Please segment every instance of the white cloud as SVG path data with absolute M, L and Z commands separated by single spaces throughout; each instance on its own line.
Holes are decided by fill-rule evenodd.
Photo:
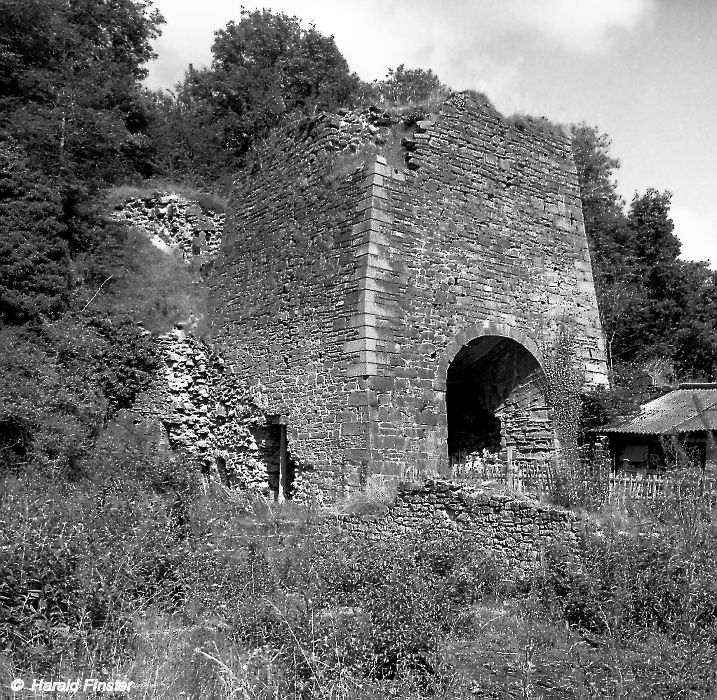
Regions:
M 568 49 L 589 52 L 599 51 L 607 47 L 616 30 L 630 30 L 636 28 L 653 7 L 653 0 L 543 0 L 539 2 L 523 2 L 523 0 L 511 0 L 512 9 L 518 21 L 537 30 L 546 37 L 556 41 Z
M 410 67 L 431 67 L 446 81 L 457 87 L 470 87 L 487 90 L 498 102 L 514 88 L 516 69 L 524 46 L 545 44 L 575 51 L 598 51 L 608 46 L 616 30 L 634 30 L 648 14 L 656 0 L 481 0 L 477 2 L 462 0 L 391 0 L 364 0 L 360 3 L 319 0 L 273 0 L 270 5 L 274 11 L 297 15 L 305 21 L 315 21 L 318 29 L 326 34 L 333 33 L 349 64 L 365 79 L 382 78 L 386 69 L 404 61 Z M 194 0 L 155 0 L 155 5 L 164 13 L 167 20 L 162 36 L 155 45 L 160 57 L 150 68 L 149 86 L 168 86 L 182 78 L 188 61 L 201 65 L 209 62 L 213 32 L 231 19 L 239 20 L 240 5 L 233 0 L 204 0 L 201 13 L 197 14 Z M 260 7 L 268 4 L 246 1 L 248 7 Z
M 705 213 L 698 213 L 691 209 L 682 207 L 673 207 L 670 213 L 675 225 L 675 234 L 680 238 L 682 245 L 681 258 L 698 261 L 709 260 L 711 268 L 717 269 L 717 210 L 709 211 Z

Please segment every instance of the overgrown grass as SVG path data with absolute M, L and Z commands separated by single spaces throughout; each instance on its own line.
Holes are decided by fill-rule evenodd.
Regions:
M 366 484 L 359 490 L 352 492 L 344 499 L 337 502 L 335 510 L 339 513 L 349 515 L 362 515 L 383 513 L 396 502 L 398 482 L 394 479 L 388 479 L 379 475 L 369 477 Z
M 715 688 L 717 625 L 717 530 L 711 514 L 704 514 L 690 535 L 665 513 L 628 518 L 604 509 L 599 528 L 586 527 L 575 550 L 550 549 L 532 579 L 514 579 L 494 557 L 467 537 L 421 532 L 384 541 L 364 541 L 333 532 L 308 504 L 275 504 L 212 485 L 202 488 L 181 476 L 181 463 L 158 471 L 148 464 L 132 473 L 131 464 L 146 462 L 141 447 L 99 470 L 97 478 L 68 488 L 28 478 L 5 480 L 2 493 L 0 615 L 0 684 L 38 674 L 54 679 L 99 673 L 136 682 L 135 697 L 150 699 L 308 698 L 331 699 L 518 697 L 522 698 L 707 697 Z M 390 498 L 377 483 L 371 503 L 386 503 Z M 176 510 L 176 494 L 182 493 L 184 508 Z
M 559 139 L 564 140 L 570 138 L 564 126 L 560 124 L 552 122 L 544 117 L 537 117 L 523 113 L 516 113 L 504 118 L 505 122 L 511 125 L 519 131 L 534 132 L 547 134 Z
M 193 335 L 204 338 L 210 334 L 206 321 L 208 306 L 207 289 L 198 271 L 184 261 L 179 253 L 160 250 L 153 245 L 144 233 L 127 226 L 118 226 L 91 258 L 78 265 L 78 269 L 87 281 L 85 286 L 98 293 L 87 300 L 88 309 L 106 310 L 114 314 L 129 314 L 148 331 L 155 333 L 167 332 L 180 321 L 193 327 Z

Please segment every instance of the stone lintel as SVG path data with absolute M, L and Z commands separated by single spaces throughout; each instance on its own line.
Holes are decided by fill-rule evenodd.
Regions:
M 379 279 L 372 277 L 364 277 L 356 280 L 358 288 L 361 291 L 368 290 L 376 292 L 380 292 L 386 295 L 394 295 L 399 293 L 398 283 L 394 280 L 389 280 Z
M 353 316 L 348 319 L 347 327 L 352 328 L 371 327 L 377 329 L 384 329 L 389 330 L 393 336 L 393 331 L 398 327 L 398 322 L 394 315 L 390 316 L 378 316 L 374 314 L 360 313 Z
M 374 257 L 383 266 L 389 263 L 383 259 L 388 255 L 388 247 L 380 245 L 374 240 L 370 240 L 354 246 L 354 253 L 359 258 L 365 255 L 373 256 L 367 263 L 372 264 Z
M 393 342 L 394 332 L 390 326 L 384 324 L 383 327 L 379 327 L 379 323 L 373 323 L 370 325 L 354 326 L 355 329 L 358 334 L 358 338 L 371 338 L 386 342 L 390 341 Z
M 356 235 L 365 232 L 375 232 L 377 233 L 381 231 L 381 227 L 380 222 L 368 217 L 355 222 L 352 226 L 352 234 Z
M 362 246 L 370 243 L 379 246 L 390 248 L 391 243 L 389 238 L 383 231 L 361 231 L 358 236 L 352 236 L 351 241 L 352 246 Z
M 377 268 L 383 270 L 393 270 L 393 267 L 389 261 L 375 253 L 366 252 L 358 255 L 356 258 L 358 267 L 371 268 Z

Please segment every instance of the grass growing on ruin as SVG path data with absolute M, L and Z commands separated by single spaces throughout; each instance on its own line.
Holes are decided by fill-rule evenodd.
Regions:
M 562 140 L 568 139 L 569 137 L 564 126 L 560 124 L 552 122 L 544 117 L 538 117 L 524 113 L 516 113 L 505 118 L 505 121 L 520 131 L 535 132 L 547 134 Z
M 139 185 L 122 184 L 114 186 L 108 190 L 106 197 L 106 205 L 111 208 L 133 198 L 149 198 L 159 194 L 177 194 L 192 202 L 199 204 L 204 210 L 214 212 L 226 212 L 228 205 L 228 198 L 221 194 L 200 189 L 190 184 L 180 183 L 159 179 L 150 179 Z
M 345 498 L 338 501 L 336 505 L 336 511 L 341 514 L 358 516 L 370 514 L 382 514 L 395 503 L 397 494 L 397 481 L 380 475 L 373 475 L 367 479 L 366 483 L 362 488 L 351 493 Z
M 127 479 L 108 476 L 116 468 L 97 464 L 98 479 L 62 486 L 45 479 L 24 477 L 2 481 L 0 505 L 0 685 L 6 687 L 12 677 L 44 676 L 55 679 L 97 673 L 136 682 L 135 698 L 152 699 L 297 698 L 338 699 L 518 697 L 522 698 L 705 697 L 715 689 L 717 622 L 717 527 L 711 511 L 703 509 L 683 528 L 672 504 L 627 518 L 604 509 L 598 531 L 587 525 L 574 552 L 549 548 L 534 575 L 521 578 L 467 537 L 422 532 L 381 542 L 346 538 L 309 504 L 276 504 L 176 477 L 179 464 L 160 474 L 148 469 Z
M 128 313 L 149 331 L 156 333 L 163 333 L 173 328 L 178 322 L 186 323 L 198 337 L 205 337 L 210 333 L 205 322 L 208 306 L 208 291 L 199 270 L 186 263 L 178 253 L 163 251 L 154 246 L 143 232 L 124 225 L 116 225 L 91 259 L 85 262 L 82 273 L 86 278 L 97 280 L 97 295 L 88 303 L 92 309 L 107 309 L 116 314 Z

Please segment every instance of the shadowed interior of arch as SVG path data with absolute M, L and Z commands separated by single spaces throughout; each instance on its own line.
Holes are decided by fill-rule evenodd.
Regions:
M 447 388 L 448 450 L 452 462 L 456 463 L 486 452 L 494 454 L 511 450 L 515 454 L 530 455 L 549 452 L 552 447 L 552 427 L 541 387 L 542 370 L 536 358 L 522 345 L 511 338 L 500 336 L 481 336 L 464 345 L 451 362 L 447 374 Z

